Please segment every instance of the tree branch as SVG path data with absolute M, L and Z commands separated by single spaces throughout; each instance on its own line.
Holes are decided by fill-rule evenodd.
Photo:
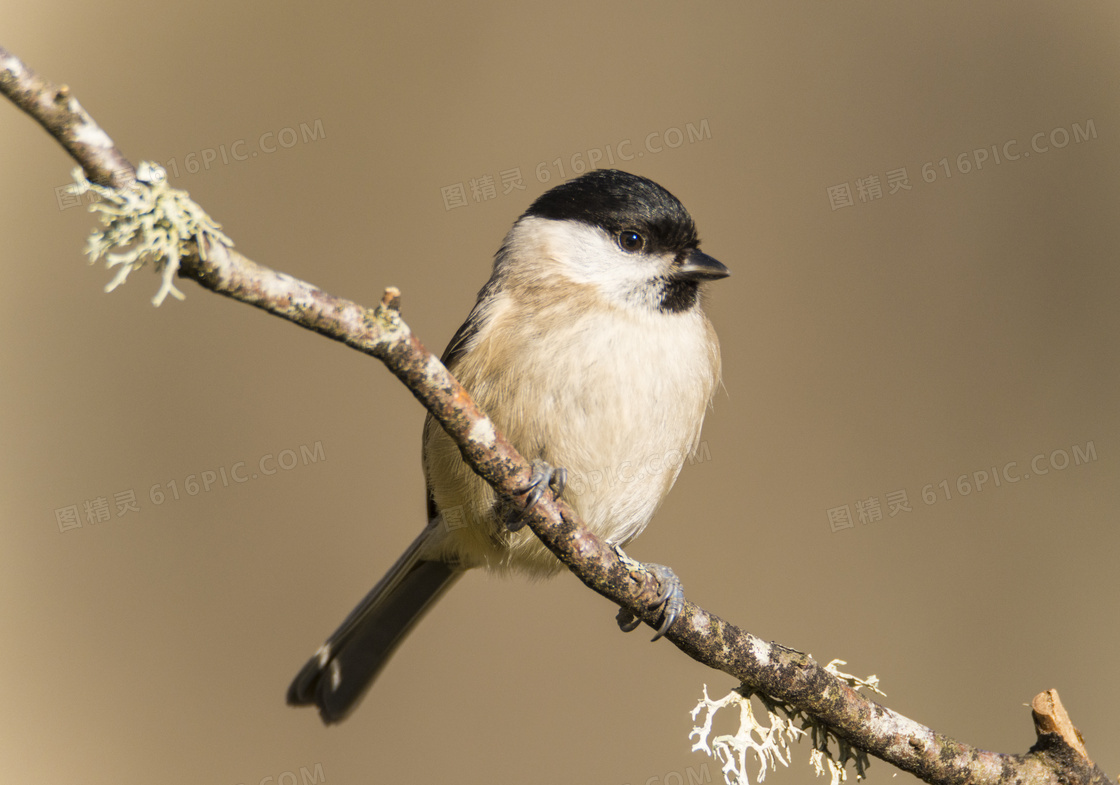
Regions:
M 66 85 L 58 85 L 38 75 L 5 49 L 0 46 L 0 90 L 18 107 L 42 125 L 85 170 L 90 180 L 101 185 L 122 188 L 135 182 L 135 168 L 117 149 L 111 139 L 82 107 Z
M 956 742 L 865 697 L 804 653 L 762 640 L 688 601 L 665 637 L 694 660 L 732 676 L 746 686 L 788 706 L 852 745 L 932 783 L 1029 783 L 1105 785 L 1109 778 L 1093 764 L 1053 690 L 1037 696 L 1033 705 L 1038 741 L 1029 752 L 1017 755 L 988 752 Z M 390 288 L 374 310 L 329 294 L 310 284 L 258 264 L 226 246 L 201 238 L 189 242 L 177 273 L 204 288 L 251 305 L 380 359 L 412 392 L 456 441 L 469 465 L 503 494 L 523 504 L 531 468 L 435 356 L 428 352 L 400 317 L 400 292 Z M 138 187 L 135 169 L 64 85 L 57 85 L 35 74 L 16 57 L 0 47 L 0 91 L 43 126 L 83 168 L 89 181 L 123 190 Z M 657 579 L 622 562 L 615 550 L 589 532 L 568 505 L 546 494 L 526 515 L 526 522 L 549 549 L 589 587 L 654 626 L 657 621 Z

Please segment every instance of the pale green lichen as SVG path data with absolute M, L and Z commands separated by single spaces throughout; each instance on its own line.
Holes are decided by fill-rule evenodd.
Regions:
M 789 744 L 803 736 L 810 736 L 811 745 L 810 762 L 819 777 L 828 770 L 832 785 L 838 785 L 847 779 L 846 763 L 852 762 L 857 779 L 863 779 L 869 764 L 867 753 L 852 746 L 803 712 L 742 686 L 717 701 L 709 698 L 705 684 L 703 698 L 691 712 L 694 722 L 701 711 L 707 711 L 703 723 L 693 727 L 690 737 L 696 739 L 691 750 L 704 752 L 722 763 L 722 771 L 726 785 L 748 785 L 747 762 L 748 753 L 753 752 L 759 763 L 758 783 L 763 781 L 767 773 L 780 763 L 788 767 L 791 756 Z M 737 733 L 712 736 L 712 726 L 715 714 L 727 707 L 739 707 L 739 725 Z M 847 664 L 841 660 L 833 660 L 824 668 L 856 690 L 867 688 L 880 694 L 877 677 L 871 676 L 865 680 L 839 671 L 837 666 Z M 756 719 L 751 697 L 757 697 L 767 711 L 767 725 Z
M 103 229 L 94 231 L 88 239 L 86 253 L 92 264 L 105 257 L 108 269 L 117 268 L 114 278 L 104 289 L 107 293 L 124 283 L 130 273 L 150 263 L 161 276 L 161 286 L 152 301 L 158 307 L 168 294 L 182 301 L 184 294 L 173 284 L 181 258 L 195 249 L 206 259 L 207 249 L 216 243 L 232 248 L 234 242 L 220 231 L 220 227 L 185 191 L 170 188 L 164 168 L 149 162 L 141 162 L 135 185 L 119 190 L 89 182 L 80 166 L 72 171 L 75 183 L 68 188 L 78 196 L 93 190 L 102 200 L 90 204 L 90 210 L 100 212 Z M 127 249 L 120 253 L 110 253 L 113 248 Z

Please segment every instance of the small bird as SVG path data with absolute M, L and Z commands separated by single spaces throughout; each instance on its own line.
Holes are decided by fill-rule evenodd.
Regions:
M 720 378 L 721 361 L 717 335 L 701 307 L 701 284 L 730 275 L 724 264 L 701 252 L 693 219 L 676 197 L 649 179 L 617 170 L 594 170 L 543 193 L 514 224 L 496 255 L 492 272 L 467 319 L 451 340 L 441 359 L 519 452 L 534 463 L 530 505 L 546 487 L 563 496 L 594 534 L 620 549 L 642 532 L 675 481 L 685 458 L 697 447 L 704 417 Z M 401 640 L 429 607 L 469 568 L 547 577 L 563 566 L 518 519 L 517 509 L 466 465 L 457 446 L 429 414 L 423 429 L 423 461 L 428 497 L 429 524 L 302 669 L 288 690 L 288 704 L 318 706 L 323 723 L 340 722 L 355 707 Z M 646 564 L 662 582 L 662 598 L 684 595 L 669 569 Z M 660 633 L 673 621 L 667 611 Z

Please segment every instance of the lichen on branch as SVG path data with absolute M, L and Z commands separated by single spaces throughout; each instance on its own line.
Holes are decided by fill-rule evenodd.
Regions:
M 149 162 L 141 162 L 135 184 L 118 189 L 91 182 L 80 167 L 75 167 L 72 173 L 75 183 L 67 187 L 77 196 L 92 191 L 102 198 L 90 204 L 90 211 L 99 212 L 103 229 L 93 231 L 87 242 L 86 254 L 92 264 L 104 258 L 109 269 L 117 268 L 116 275 L 104 289 L 108 293 L 124 283 L 130 273 L 149 264 L 161 275 L 162 283 L 152 302 L 158 307 L 168 295 L 180 300 L 186 296 L 174 285 L 181 259 L 196 248 L 203 259 L 214 244 L 232 247 L 234 242 L 221 231 L 221 227 L 183 190 L 170 188 L 164 168 Z M 118 253 L 111 252 L 113 248 L 126 249 Z
M 719 700 L 710 699 L 705 684 L 703 697 L 691 713 L 694 721 L 701 712 L 705 712 L 703 721 L 692 729 L 690 736 L 696 739 L 691 750 L 704 752 L 722 763 L 722 771 L 726 785 L 749 785 L 747 766 L 748 752 L 757 756 L 759 771 L 756 781 L 761 783 L 778 762 L 788 767 L 791 759 L 790 744 L 807 735 L 811 741 L 810 762 L 818 776 L 829 773 L 832 785 L 839 785 L 847 780 L 847 763 L 853 763 L 857 779 L 864 779 L 869 762 L 866 752 L 854 746 L 810 715 L 787 703 L 773 699 L 760 691 L 742 684 Z M 847 664 L 842 660 L 834 659 L 824 669 L 847 684 L 854 690 L 865 688 L 884 696 L 878 688 L 878 678 L 873 675 L 864 679 L 840 671 L 838 666 Z M 735 734 L 713 735 L 713 720 L 720 709 L 739 708 L 739 727 Z M 768 724 L 764 724 L 756 717 L 751 698 L 759 698 L 766 710 Z M 836 753 L 831 752 L 830 743 L 838 748 Z

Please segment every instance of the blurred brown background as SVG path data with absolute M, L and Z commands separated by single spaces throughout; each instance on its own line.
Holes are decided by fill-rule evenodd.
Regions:
M 1117 651 L 1120 281 L 1120 7 L 1115 3 L 787 3 L 777 4 L 579 3 L 534 10 L 521 3 L 367 8 L 348 3 L 23 4 L 6 10 L 1 42 L 50 79 L 67 83 L 131 159 L 161 161 L 252 258 L 367 304 L 399 285 L 410 326 L 438 351 L 467 313 L 503 234 L 532 199 L 594 158 L 653 178 L 679 196 L 697 220 L 706 250 L 735 271 L 711 288 L 710 311 L 723 341 L 725 386 L 706 425 L 704 459 L 687 468 L 658 517 L 630 553 L 675 567 L 691 599 L 757 634 L 881 677 L 888 705 L 938 730 L 991 750 L 1022 752 L 1034 741 L 1027 704 L 1038 691 L 1057 687 L 1098 764 L 1120 772 Z M 106 296 L 107 271 L 85 266 L 81 249 L 95 218 L 59 197 L 72 163 L 35 124 L 0 102 L 1 244 L 8 296 L 1 312 L 0 423 L 3 510 L 0 759 L 11 782 L 288 784 L 317 771 L 324 782 L 627 783 L 720 782 L 719 765 L 689 750 L 690 712 L 705 684 L 718 696 L 734 685 L 643 633 L 620 635 L 608 604 L 567 576 L 537 584 L 469 575 L 408 640 L 358 712 L 337 729 L 282 702 L 289 679 L 422 526 L 421 407 L 376 361 L 185 282 L 186 301 L 151 307 L 158 280 L 145 272 Z M 772 782 L 813 782 L 805 743 Z M 111 519 L 90 524 L 84 510 L 102 497 Z M 505 193 L 500 173 L 519 169 L 524 188 Z M 858 506 L 878 501 L 882 518 L 861 523 Z M 137 509 L 118 516 L 115 495 L 132 492 Z M 911 509 L 890 514 L 888 495 L 902 491 Z M 879 761 L 869 779 L 885 784 L 897 772 Z M 60 526 L 70 508 L 84 520 L 80 529 Z

